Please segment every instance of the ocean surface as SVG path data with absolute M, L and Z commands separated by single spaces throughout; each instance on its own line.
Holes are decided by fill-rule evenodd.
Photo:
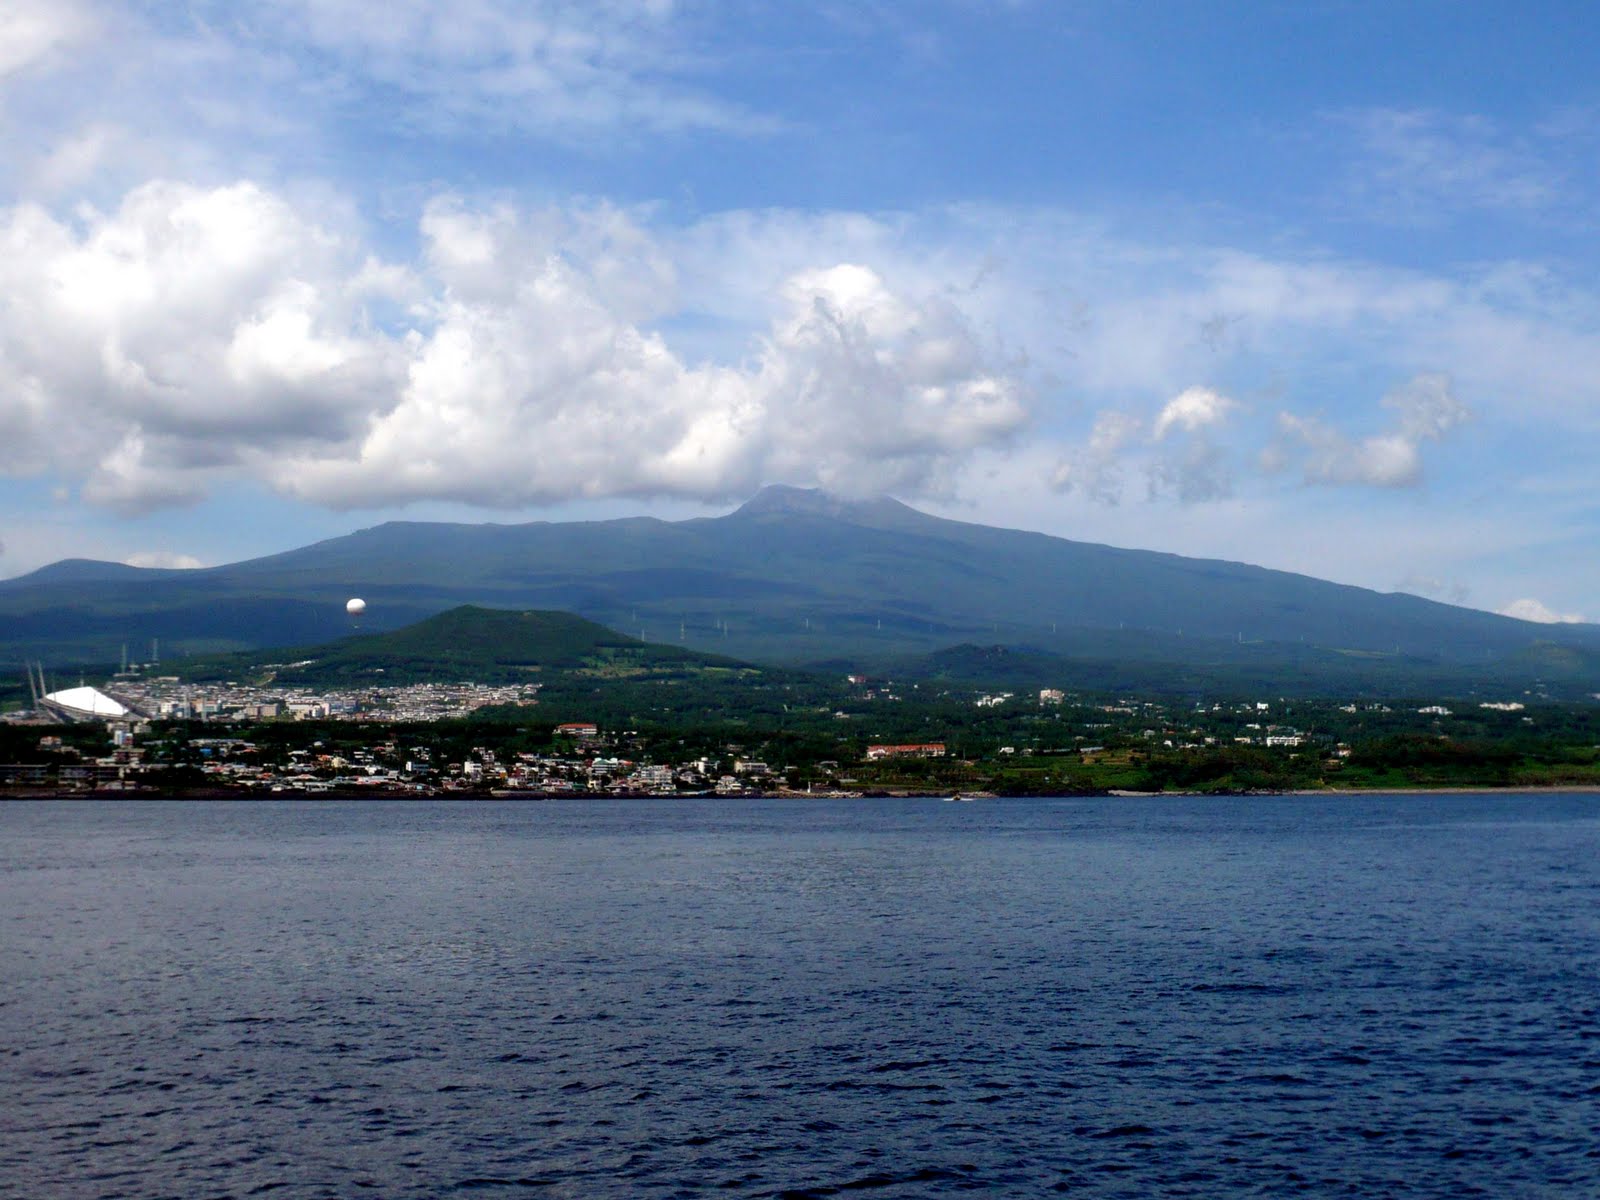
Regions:
M 1100 1197 L 1600 1197 L 1600 796 L 1550 795 L 1017 800 L 140 803 L 0 803 L 0 1197 L 567 1197 L 1069 1195 Z

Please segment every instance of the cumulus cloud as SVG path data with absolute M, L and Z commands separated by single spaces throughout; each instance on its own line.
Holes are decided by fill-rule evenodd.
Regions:
M 1298 444 L 1305 481 L 1311 483 L 1391 488 L 1415 486 L 1422 478 L 1424 444 L 1439 441 L 1454 428 L 1470 418 L 1470 411 L 1454 396 L 1449 377 L 1441 374 L 1421 374 L 1384 398 L 1383 405 L 1398 414 L 1394 428 L 1359 439 L 1349 437 L 1317 418 L 1281 413 L 1278 421 L 1285 443 Z M 1274 450 L 1274 466 L 1293 456 L 1293 452 L 1281 445 Z
M 1176 428 L 1191 433 L 1221 423 L 1236 404 L 1210 388 L 1191 386 L 1165 405 L 1154 423 L 1153 436 L 1159 442 Z
M 1584 623 L 1589 619 L 1581 614 L 1557 612 L 1535 598 L 1523 598 L 1514 601 L 1498 610 L 1499 614 L 1525 621 L 1543 624 Z
M 0 215 L 0 469 L 17 475 L 60 465 L 87 471 L 86 496 L 131 511 L 199 496 L 206 472 L 277 455 L 305 442 L 352 436 L 363 424 L 368 398 L 390 391 L 403 372 L 400 343 L 367 325 L 365 302 L 374 278 L 355 247 L 302 218 L 283 200 L 249 184 L 211 189 L 159 182 L 134 190 L 113 213 L 83 212 L 71 224 L 26 204 Z
M 1025 390 L 949 298 L 905 291 L 865 264 L 796 271 L 776 292 L 773 318 L 736 363 L 686 360 L 651 322 L 677 312 L 675 265 L 647 230 L 627 214 L 607 206 L 525 213 L 437 202 L 421 220 L 422 252 L 413 264 L 384 263 L 367 258 L 357 240 L 308 219 L 282 198 L 249 183 L 211 189 L 159 182 L 134 190 L 112 213 L 85 212 L 69 223 L 28 205 L 0 214 L 0 471 L 17 474 L 52 468 L 79 473 L 87 500 L 132 512 L 192 500 L 218 480 L 251 475 L 318 503 L 347 508 L 433 498 L 504 507 L 579 496 L 656 495 L 726 499 L 775 477 L 847 489 L 933 491 L 954 459 L 1012 437 L 1028 419 Z
M 191 555 L 168 551 L 146 551 L 132 554 L 123 559 L 124 565 L 146 568 L 175 569 L 198 569 L 204 565 L 199 559 Z
M 940 300 L 902 297 L 866 266 L 844 265 L 795 275 L 782 290 L 786 309 L 740 366 L 684 362 L 661 336 L 628 321 L 607 301 L 606 271 L 559 256 L 517 254 L 515 240 L 472 220 L 503 277 L 486 290 L 453 286 L 459 270 L 477 272 L 482 259 L 439 252 L 439 239 L 469 241 L 451 222 L 435 228 L 431 261 L 444 278 L 433 327 L 409 346 L 408 376 L 391 411 L 375 416 L 359 444 L 289 458 L 275 476 L 284 490 L 336 506 L 388 503 L 422 496 L 505 506 L 576 496 L 661 495 L 710 498 L 740 495 L 769 478 L 812 480 L 840 490 L 925 490 L 949 459 L 1011 436 L 1027 419 L 1019 384 L 993 367 L 960 312 Z
M 402 260 L 378 261 L 343 208 L 247 183 L 208 188 L 160 181 L 69 216 L 31 204 L 0 212 L 0 472 L 70 474 L 89 500 L 129 512 L 191 501 L 225 480 L 253 477 L 320 504 L 363 507 L 426 498 L 511 507 L 575 496 L 735 497 L 769 477 L 934 495 L 948 490 L 952 467 L 975 449 L 1004 445 L 1026 427 L 1049 448 L 1055 488 L 1115 504 L 1131 486 L 1193 505 L 1232 495 L 1239 463 L 1274 435 L 1277 465 L 1312 482 L 1398 487 L 1418 482 L 1430 450 L 1467 418 L 1445 375 L 1423 375 L 1383 400 L 1388 420 L 1366 434 L 1292 409 L 1274 421 L 1194 378 L 1260 379 L 1265 364 L 1285 409 L 1296 400 L 1293 363 L 1359 336 L 1375 361 L 1416 361 L 1424 344 L 1469 369 L 1473 392 L 1492 406 L 1516 372 L 1600 365 L 1600 340 L 1580 331 L 1581 304 L 1522 311 L 1504 287 L 1478 298 L 1440 280 L 1334 263 L 1293 264 L 1233 253 L 1163 255 L 1068 230 L 1047 251 L 1026 228 L 1010 242 L 965 211 L 945 219 L 837 214 L 725 214 L 683 229 L 604 203 L 538 210 L 441 199 L 420 216 L 420 249 Z M 1034 269 L 1107 297 L 1066 328 L 1031 325 Z M 1032 400 L 1041 378 L 1053 393 L 1086 397 L 1103 415 L 1071 446 L 1069 406 L 1052 415 Z M 1531 388 L 1525 398 L 1577 422 L 1588 403 L 1575 375 Z M 1225 352 L 1198 346 L 1195 321 L 1218 310 L 1238 315 Z M 1052 352 L 1049 337 L 1076 338 L 1068 353 Z M 976 278 L 982 287 L 956 292 L 949 280 Z

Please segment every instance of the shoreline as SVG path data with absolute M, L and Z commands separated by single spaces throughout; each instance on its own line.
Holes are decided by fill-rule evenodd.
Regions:
M 369 788 L 311 792 L 297 789 L 264 792 L 258 789 L 203 788 L 176 790 L 9 788 L 0 791 L 0 804 L 7 800 L 177 800 L 216 801 L 303 800 L 328 801 L 375 800 L 531 801 L 688 800 L 713 799 L 744 800 L 852 800 L 913 799 L 946 800 L 958 795 L 966 800 L 1093 799 L 1155 800 L 1189 798 L 1237 798 L 1274 796 L 1317 797 L 1536 794 L 1564 793 L 1600 795 L 1600 784 L 1467 785 L 1354 788 L 1313 788 L 1245 791 L 1144 791 L 1117 789 L 1052 793 L 1003 794 L 986 791 L 932 790 L 878 790 L 855 792 L 832 790 L 826 792 L 780 791 L 718 796 L 700 793 L 677 795 L 617 794 L 524 791 L 496 794 L 492 791 L 427 791 Z

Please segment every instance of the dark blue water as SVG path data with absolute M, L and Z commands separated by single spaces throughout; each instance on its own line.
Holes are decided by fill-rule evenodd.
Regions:
M 0 1195 L 24 1197 L 384 1196 L 936 1196 L 981 1189 L 1019 1196 L 1600 1196 L 1600 797 L 1545 795 L 1053 801 L 374 803 L 0 805 Z

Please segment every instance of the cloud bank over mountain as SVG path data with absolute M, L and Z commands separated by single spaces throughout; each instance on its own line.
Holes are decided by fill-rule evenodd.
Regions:
M 3 462 L 10 469 L 89 467 L 83 494 L 92 502 L 133 510 L 196 499 L 213 480 L 253 474 L 291 493 L 342 508 L 442 498 L 501 508 L 574 495 L 740 497 L 769 477 L 802 477 L 843 489 L 927 490 L 954 457 L 1011 438 L 1028 420 L 1024 388 L 948 298 L 897 291 L 872 268 L 846 263 L 794 274 L 775 289 L 773 320 L 746 342 L 740 362 L 688 363 L 649 322 L 674 308 L 674 265 L 648 231 L 612 206 L 531 213 L 437 201 L 421 217 L 422 254 L 405 264 L 380 261 L 348 234 L 310 221 L 283 198 L 250 183 L 207 190 L 163 181 L 135 189 L 115 211 L 64 223 L 37 206 L 16 207 L 0 221 L 6 313 L 0 348 L 10 368 Z
M 0 22 L 0 518 L 18 571 L 54 545 L 121 559 L 179 537 L 165 553 L 217 562 L 238 522 L 203 515 L 245 496 L 285 545 L 331 512 L 539 514 L 566 504 L 723 505 L 770 481 L 884 492 L 1058 532 L 1316 569 L 1376 586 L 1413 575 L 1496 604 L 1528 590 L 1581 609 L 1575 574 L 1512 585 L 1536 564 L 1579 561 L 1597 537 L 1587 493 L 1600 414 L 1600 302 L 1586 230 L 1592 133 L 1578 79 L 1551 67 L 1549 102 L 1520 103 L 1482 72 L 1454 97 L 1391 95 L 1352 76 L 1243 79 L 1227 19 L 1150 31 L 1107 9 L 1062 21 L 1039 6 L 937 3 L 918 9 L 500 0 L 278 0 L 256 5 L 15 0 Z M 1369 41 L 1364 15 L 1303 12 L 1269 31 L 1281 51 Z M 1550 56 L 1533 26 L 1495 34 L 1506 77 Z M 1476 37 L 1470 22 L 1429 21 L 1428 45 Z M 1109 86 L 1092 46 L 1123 56 L 1125 85 Z M 1384 60 L 1403 64 L 1420 43 L 1399 35 Z

